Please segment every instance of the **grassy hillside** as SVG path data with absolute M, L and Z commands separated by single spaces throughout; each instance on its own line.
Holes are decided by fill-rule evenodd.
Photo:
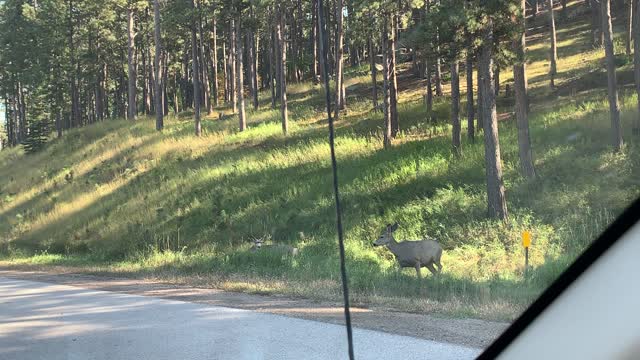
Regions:
M 622 93 L 625 150 L 619 154 L 611 153 L 602 50 L 588 50 L 588 23 L 577 21 L 560 26 L 558 91 L 548 90 L 546 36 L 531 32 L 529 73 L 532 92 L 531 134 L 539 179 L 527 181 L 518 174 L 517 132 L 510 112 L 513 100 L 500 95 L 500 138 L 510 219 L 507 224 L 485 219 L 486 203 L 483 137 L 472 143 L 465 138 L 460 160 L 451 155 L 448 97 L 436 99 L 437 123 L 427 123 L 420 80 L 411 78 L 408 70 L 400 76 L 402 92 L 399 108 L 402 133 L 391 150 L 383 150 L 381 138 L 382 114 L 370 112 L 367 68 L 348 70 L 348 112 L 337 125 L 337 146 L 351 288 L 356 304 L 382 304 L 404 309 L 493 318 L 511 318 L 527 305 L 621 210 L 640 194 L 640 155 L 637 141 L 630 136 L 636 98 L 630 91 Z M 157 276 L 236 290 L 276 293 L 332 299 L 339 297 L 339 272 L 326 124 L 323 118 L 321 88 L 305 83 L 290 86 L 290 136 L 281 135 L 278 110 L 271 110 L 265 93 L 259 111 L 248 111 L 249 130 L 237 132 L 237 118 L 221 107 L 203 123 L 203 137 L 194 138 L 190 114 L 167 118 L 165 132 L 156 133 L 152 119 L 110 121 L 70 131 L 36 155 L 25 155 L 19 148 L 0 152 L 0 251 L 4 265 L 26 264 L 69 265 L 92 271 Z M 388 251 L 370 246 L 387 223 L 399 221 L 398 239 L 417 239 L 427 234 L 438 239 L 445 247 L 443 276 L 418 281 L 412 269 L 399 272 Z M 251 239 L 264 236 L 300 247 L 300 255 L 292 259 L 248 252 Z M 525 229 L 533 232 L 531 260 L 534 270 L 524 279 L 520 232 Z M 619 72 L 630 72 L 630 64 L 621 58 Z M 503 82 L 510 83 L 509 70 L 503 70 Z M 621 74 L 622 83 L 632 81 Z M 220 121 L 216 112 L 226 113 Z

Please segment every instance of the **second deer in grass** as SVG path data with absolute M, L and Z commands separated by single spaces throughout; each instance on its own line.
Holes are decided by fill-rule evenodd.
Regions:
M 404 241 L 399 243 L 394 239 L 393 234 L 398 228 L 398 223 L 392 225 L 388 225 L 380 237 L 374 242 L 373 246 L 387 246 L 389 250 L 393 253 L 401 268 L 408 267 L 412 267 L 416 270 L 418 278 L 421 278 L 421 267 L 427 267 L 434 275 L 441 272 L 442 268 L 441 262 L 442 248 L 439 243 L 431 239 L 416 241 Z
M 250 249 L 251 252 L 264 251 L 278 253 L 283 255 L 294 256 L 298 255 L 298 248 L 285 244 L 278 244 L 280 243 L 272 244 L 264 244 L 265 241 L 263 237 L 254 239 L 254 245 Z

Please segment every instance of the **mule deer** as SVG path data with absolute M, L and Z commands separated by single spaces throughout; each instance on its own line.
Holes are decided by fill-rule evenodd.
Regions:
M 399 228 L 397 223 L 393 225 L 388 225 L 382 235 L 372 244 L 375 246 L 387 246 L 389 250 L 393 253 L 401 268 L 408 267 L 414 267 L 417 273 L 418 278 L 421 278 L 421 268 L 426 267 L 435 275 L 442 271 L 441 259 L 442 251 L 440 244 L 433 240 L 428 239 L 417 241 L 404 241 L 398 244 L 392 234 Z
M 254 239 L 254 245 L 250 248 L 250 252 L 265 251 L 280 253 L 284 255 L 292 256 L 296 256 L 298 253 L 298 248 L 285 244 L 278 244 L 280 243 L 272 244 L 264 244 L 265 241 L 263 237 Z

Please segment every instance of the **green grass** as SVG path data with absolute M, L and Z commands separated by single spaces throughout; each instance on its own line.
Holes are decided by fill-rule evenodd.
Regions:
M 216 115 L 203 121 L 203 138 L 194 138 L 190 117 L 167 118 L 164 133 L 156 133 L 151 118 L 134 122 L 115 120 L 69 131 L 62 139 L 52 141 L 43 152 L 28 156 L 17 148 L 0 152 L 0 265 L 69 266 L 89 272 L 153 277 L 247 292 L 284 294 L 323 299 L 339 299 L 340 289 L 331 171 L 320 87 L 305 83 L 291 86 L 290 136 L 281 135 L 278 110 L 271 110 L 265 93 L 259 111 L 248 111 L 249 129 L 241 133 L 236 130 L 237 118 L 229 113 L 221 122 Z M 531 129 L 538 179 L 529 182 L 518 174 L 517 132 L 512 118 L 500 123 L 500 140 L 510 216 L 507 224 L 487 219 L 483 143 L 481 136 L 473 144 L 465 139 L 461 159 L 451 154 L 448 98 L 435 99 L 436 124 L 427 123 L 420 88 L 410 88 L 402 94 L 399 108 L 402 133 L 390 151 L 381 148 L 382 114 L 370 112 L 366 92 L 369 79 L 362 68 L 349 71 L 347 85 L 358 88 L 348 97 L 348 112 L 337 125 L 337 149 L 344 214 L 348 270 L 354 303 L 388 306 L 405 310 L 436 312 L 448 315 L 511 319 L 527 306 L 640 192 L 638 143 L 631 135 L 635 96 L 623 93 L 623 125 L 627 144 L 622 153 L 614 155 L 609 145 L 609 122 L 603 84 L 570 97 L 545 91 L 542 78 L 532 78 L 533 107 Z M 444 274 L 419 281 L 411 268 L 399 272 L 388 251 L 370 246 L 387 223 L 399 221 L 398 239 L 417 239 L 428 234 L 444 245 Z M 558 83 L 584 77 L 599 66 L 602 50 L 571 53 L 559 61 Z M 249 252 L 251 238 L 264 236 L 301 248 L 296 258 Z M 560 53 L 572 46 L 567 33 L 582 45 L 586 35 L 581 22 L 559 32 Z M 546 63 L 544 45 L 532 41 L 530 74 L 541 76 Z M 530 275 L 525 280 L 520 235 L 524 229 L 533 232 Z

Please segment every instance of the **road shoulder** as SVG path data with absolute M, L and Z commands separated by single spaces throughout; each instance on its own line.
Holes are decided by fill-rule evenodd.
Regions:
M 237 293 L 207 288 L 200 288 L 167 283 L 151 279 L 129 278 L 121 278 L 109 276 L 81 274 L 58 269 L 49 271 L 23 270 L 0 268 L 0 277 L 74 286 L 82 288 L 153 297 L 249 310 L 335 324 L 344 324 L 343 309 L 339 303 L 324 302 L 280 296 Z M 401 335 L 477 348 L 483 348 L 490 344 L 509 324 L 505 323 L 474 319 L 453 319 L 424 314 L 405 313 L 373 308 L 356 307 L 351 309 L 353 323 L 355 327 Z

